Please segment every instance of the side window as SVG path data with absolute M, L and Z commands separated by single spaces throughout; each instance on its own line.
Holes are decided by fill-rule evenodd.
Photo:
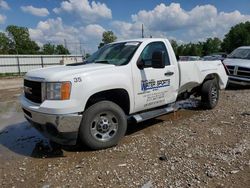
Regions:
M 149 44 L 145 47 L 140 56 L 140 59 L 144 61 L 145 67 L 152 67 L 152 56 L 153 52 L 158 51 L 163 51 L 165 55 L 165 66 L 170 65 L 169 57 L 164 43 L 162 42 L 153 42 Z

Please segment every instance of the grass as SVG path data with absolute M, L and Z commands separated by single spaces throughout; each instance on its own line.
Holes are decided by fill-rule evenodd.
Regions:
M 19 74 L 17 73 L 0 73 L 0 78 L 6 78 L 13 77 L 17 77 L 24 76 L 25 73 L 23 72 Z

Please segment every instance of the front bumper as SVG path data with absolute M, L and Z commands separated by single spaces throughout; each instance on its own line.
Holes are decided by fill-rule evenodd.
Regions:
M 229 83 L 235 84 L 243 86 L 249 86 L 250 84 L 250 79 L 246 78 L 244 78 L 236 76 L 229 76 Z
M 46 137 L 55 142 L 64 145 L 75 145 L 77 141 L 79 127 L 81 122 L 82 116 L 78 114 L 65 114 L 61 115 L 53 114 L 47 114 L 33 111 L 24 107 L 23 106 L 24 115 L 27 120 L 40 132 Z

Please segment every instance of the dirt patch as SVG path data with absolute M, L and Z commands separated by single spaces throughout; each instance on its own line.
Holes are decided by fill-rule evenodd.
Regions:
M 1 187 L 75 187 L 200 187 L 250 187 L 250 90 L 227 90 L 221 92 L 219 104 L 214 110 L 206 111 L 195 108 L 187 110 L 183 110 L 138 124 L 129 124 L 128 132 L 117 147 L 99 151 L 89 151 L 83 148 L 59 147 L 51 144 L 36 131 L 22 118 L 17 119 L 19 111 L 7 120 L 2 117 L 6 112 L 0 112 L 0 125 L 4 124 L 4 128 L 0 129 L 0 183 Z M 5 110 L 18 109 L 18 102 L 9 103 Z M 0 96 L 6 96 L 13 95 L 15 91 L 7 90 Z M 11 123 L 13 117 L 16 121 Z M 16 108 L 11 108 L 11 103 Z
M 13 89 L 20 88 L 23 86 L 23 77 L 12 77 L 8 78 L 0 78 L 0 92 L 2 92 L 1 90 L 9 89 Z
M 23 77 L 14 77 L 9 78 L 0 78 L 0 106 L 2 102 L 6 102 L 11 101 L 16 103 L 20 95 L 22 94 L 23 90 Z M 2 107 L 0 110 L 1 111 L 3 111 Z
M 11 102 L 18 100 L 18 99 L 22 93 L 23 91 L 23 89 L 21 88 L 14 88 L 12 89 L 8 89 L 0 90 L 0 102 L 2 102 L 13 101 Z

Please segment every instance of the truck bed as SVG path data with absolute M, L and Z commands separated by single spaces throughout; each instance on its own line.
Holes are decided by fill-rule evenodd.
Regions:
M 226 87 L 227 83 L 227 77 L 223 64 L 219 61 L 179 61 L 178 63 L 180 74 L 180 81 L 179 94 L 183 92 L 188 91 L 197 86 L 201 84 L 207 75 L 214 73 L 218 74 L 219 81 L 219 85 L 220 89 L 224 89 Z

